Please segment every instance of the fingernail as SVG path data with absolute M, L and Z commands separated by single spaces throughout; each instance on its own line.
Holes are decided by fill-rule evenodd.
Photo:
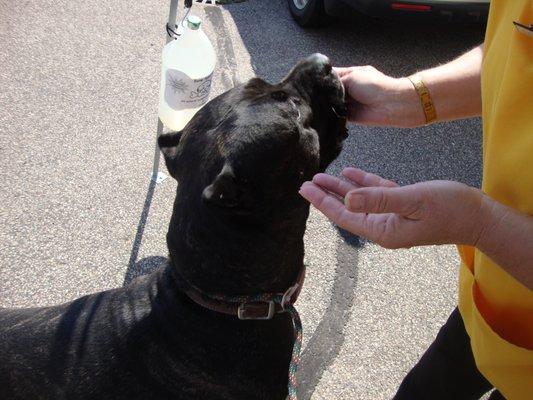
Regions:
M 363 195 L 354 193 L 348 193 L 345 197 L 345 205 L 348 209 L 355 210 L 359 210 L 364 209 L 365 203 L 365 199 Z
M 310 181 L 305 181 L 301 186 L 299 190 L 301 191 L 302 188 L 307 185 L 311 183 Z
M 300 188 L 298 191 L 298 192 L 301 196 L 305 197 L 304 194 L 304 193 L 306 190 L 306 186 L 309 186 L 304 184 L 306 183 L 304 183 Z

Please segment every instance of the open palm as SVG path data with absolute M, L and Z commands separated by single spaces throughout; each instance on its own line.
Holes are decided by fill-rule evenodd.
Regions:
M 344 180 L 325 174 L 319 174 L 314 177 L 312 182 L 305 182 L 299 193 L 339 226 L 353 233 L 367 238 L 387 248 L 398 248 L 419 245 L 452 243 L 475 244 L 480 232 L 479 216 L 481 212 L 483 194 L 478 190 L 457 182 L 449 181 L 429 181 L 401 187 L 393 182 L 355 168 L 348 168 L 343 171 Z

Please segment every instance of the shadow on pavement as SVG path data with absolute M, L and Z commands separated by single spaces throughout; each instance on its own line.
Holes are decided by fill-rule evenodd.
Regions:
M 163 265 L 168 262 L 168 258 L 160 256 L 151 256 L 142 259 L 135 263 L 133 265 L 131 268 L 129 268 L 124 280 L 123 286 L 128 285 L 131 281 L 140 276 L 149 274 L 153 272 Z
M 138 225 L 131 252 L 130 257 L 124 279 L 123 286 L 127 285 L 134 279 L 139 276 L 151 273 L 157 269 L 162 264 L 167 261 L 167 257 L 157 256 L 148 257 L 137 262 L 137 259 L 149 213 L 156 185 L 154 181 L 150 179 L 150 181 L 145 200 Z
M 335 225 L 336 228 L 339 234 L 343 239 L 346 244 L 355 248 L 359 248 L 363 247 L 366 241 L 364 238 L 362 238 Z

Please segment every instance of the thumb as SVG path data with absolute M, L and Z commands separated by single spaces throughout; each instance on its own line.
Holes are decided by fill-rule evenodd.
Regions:
M 421 191 L 416 187 L 411 185 L 402 187 L 371 187 L 354 189 L 346 194 L 345 199 L 345 204 L 348 210 L 354 212 L 377 213 L 396 213 L 408 217 L 414 217 L 421 211 L 423 203 L 423 199 Z

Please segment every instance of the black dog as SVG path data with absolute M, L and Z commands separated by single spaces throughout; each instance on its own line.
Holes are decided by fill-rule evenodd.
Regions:
M 158 141 L 170 173 L 179 183 L 167 239 L 171 262 L 154 273 L 137 279 L 128 286 L 83 297 L 72 302 L 54 307 L 0 310 L 0 399 L 262 399 L 269 400 L 284 399 L 287 394 L 288 367 L 293 343 L 293 328 L 288 313 L 275 314 L 272 319 L 243 321 L 234 316 L 210 310 L 192 301 L 182 288 L 193 286 L 203 293 L 254 295 L 261 293 L 283 293 L 296 281 L 303 264 L 303 237 L 310 206 L 297 194 L 300 185 L 327 166 L 338 154 L 346 134 L 344 96 L 342 85 L 325 56 L 315 54 L 299 63 L 280 84 L 272 85 L 256 78 L 217 97 L 200 110 L 182 132 L 161 136 Z

